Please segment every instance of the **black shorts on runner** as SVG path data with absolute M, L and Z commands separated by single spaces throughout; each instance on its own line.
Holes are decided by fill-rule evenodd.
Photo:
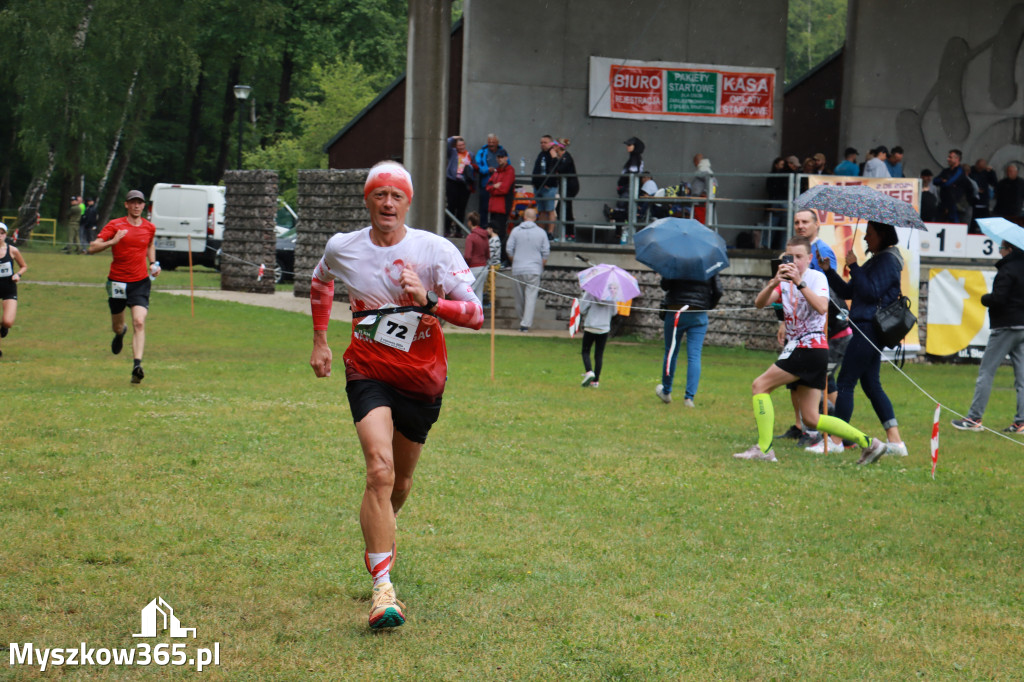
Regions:
M 788 358 L 777 360 L 774 364 L 783 370 L 798 377 L 797 381 L 787 384 L 787 387 L 793 389 L 801 385 L 824 390 L 826 381 L 828 358 L 828 348 L 795 348 Z
M 423 444 L 431 427 L 439 417 L 442 401 L 440 397 L 434 403 L 428 403 L 408 397 L 386 383 L 370 379 L 361 379 L 347 382 L 346 389 L 354 423 L 358 423 L 373 409 L 384 406 L 390 407 L 394 426 L 401 434 L 411 441 Z
M 0 300 L 17 300 L 17 283 L 12 280 L 12 278 L 4 278 L 0 280 Z
M 118 314 L 124 311 L 126 307 L 130 307 L 141 306 L 148 309 L 151 290 L 151 281 L 148 276 L 145 279 L 135 282 L 126 283 L 126 298 L 116 298 L 110 297 L 112 281 L 108 279 L 107 283 L 108 301 L 109 308 L 112 315 Z

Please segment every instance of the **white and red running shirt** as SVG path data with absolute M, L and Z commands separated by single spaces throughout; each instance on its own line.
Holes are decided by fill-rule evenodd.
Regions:
M 784 280 L 777 287 L 783 307 L 786 329 L 786 348 L 828 348 L 828 343 L 824 333 L 826 315 L 816 312 L 810 305 L 796 286 Z M 829 289 L 827 278 L 822 272 L 809 268 L 802 277 L 808 289 L 828 301 Z
M 324 282 L 339 280 L 347 287 L 352 312 L 418 305 L 402 288 L 399 278 L 405 266 L 416 272 L 425 288 L 449 299 L 480 304 L 472 288 L 474 279 L 462 255 L 454 245 L 438 235 L 406 226 L 406 235 L 397 245 L 382 247 L 371 243 L 369 226 L 355 232 L 335 234 L 326 244 L 324 255 L 313 272 L 313 277 Z M 347 381 L 370 378 L 381 381 L 414 398 L 431 402 L 442 395 L 447 377 L 447 361 L 445 344 L 439 320 L 431 315 L 409 312 L 380 316 L 353 317 L 351 342 L 344 355 Z

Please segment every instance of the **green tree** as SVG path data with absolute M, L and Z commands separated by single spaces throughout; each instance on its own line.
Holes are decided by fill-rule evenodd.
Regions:
M 272 148 L 268 153 L 282 164 L 289 148 L 303 151 L 303 165 L 320 166 L 322 153 L 309 156 L 384 84 L 404 68 L 407 25 L 406 0 L 184 0 L 174 3 L 132 3 L 127 0 L 5 0 L 0 3 L 0 29 L 7 38 L 0 56 L 0 83 L 9 104 L 0 115 L 0 197 L 24 204 L 26 215 L 34 218 L 36 206 L 46 215 L 67 214 L 68 196 L 82 188 L 89 195 L 102 188 L 101 207 L 113 208 L 128 185 L 146 190 L 156 181 L 217 183 L 235 156 L 238 108 L 232 89 L 237 82 L 252 85 L 254 94 L 243 129 L 245 147 Z M 329 133 L 313 145 L 316 111 L 326 106 Z M 347 96 L 332 94 L 331 73 L 348 71 Z
M 308 77 L 307 96 L 292 99 L 289 104 L 295 115 L 298 130 L 295 134 L 282 133 L 270 144 L 244 155 L 244 166 L 251 168 L 272 168 L 278 171 L 283 195 L 289 203 L 295 204 L 298 169 L 326 168 L 327 158 L 322 147 L 343 125 L 361 111 L 373 98 L 383 84 L 382 76 L 368 76 L 361 65 L 351 58 L 339 59 L 325 66 L 313 65 Z
M 797 80 L 842 46 L 845 40 L 846 24 L 847 0 L 790 0 L 788 17 L 785 82 L 789 84 Z

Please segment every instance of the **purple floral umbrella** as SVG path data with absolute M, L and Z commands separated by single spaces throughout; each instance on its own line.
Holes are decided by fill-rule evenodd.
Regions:
M 599 300 L 605 301 L 626 302 L 640 295 L 640 290 L 636 278 L 628 272 L 617 266 L 609 264 L 599 264 L 578 272 L 578 277 L 581 288 Z
M 926 230 L 926 226 L 911 204 L 869 187 L 860 185 L 847 186 L 829 185 L 818 185 L 801 194 L 793 203 L 798 210 L 815 210 L 830 211 L 836 215 L 876 222 L 893 226 Z

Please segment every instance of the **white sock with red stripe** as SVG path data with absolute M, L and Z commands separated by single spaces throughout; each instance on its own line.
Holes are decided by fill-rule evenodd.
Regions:
M 391 551 L 381 553 L 366 553 L 366 565 L 373 579 L 373 585 L 385 582 L 390 582 L 390 570 L 392 563 L 393 556 Z

